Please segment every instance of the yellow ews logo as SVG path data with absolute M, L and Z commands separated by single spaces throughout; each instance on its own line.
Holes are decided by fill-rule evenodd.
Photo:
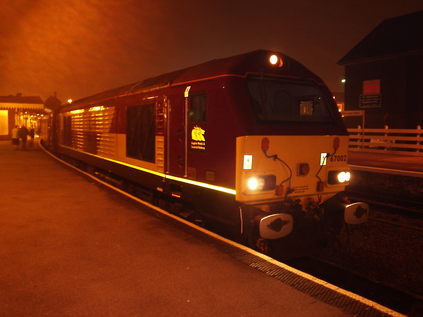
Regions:
M 194 141 L 205 141 L 204 134 L 205 132 L 206 131 L 201 128 L 197 126 L 195 126 L 192 131 L 191 134 L 193 142 Z
M 204 133 L 205 135 L 205 130 L 198 126 L 196 126 L 192 129 L 191 134 L 191 149 L 196 150 L 206 150 L 205 141 Z

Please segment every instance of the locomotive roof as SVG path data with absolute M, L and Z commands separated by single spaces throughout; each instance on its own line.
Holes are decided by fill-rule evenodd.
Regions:
M 295 73 L 299 77 L 312 79 L 319 84 L 323 84 L 320 78 L 309 71 L 302 65 L 293 59 L 280 52 L 275 52 L 267 50 L 257 50 L 252 52 L 225 58 L 212 60 L 204 63 L 154 77 L 149 78 L 130 84 L 109 90 L 87 97 L 74 101 L 69 108 L 78 108 L 75 106 L 81 106 L 121 96 L 159 87 L 179 85 L 193 81 L 205 79 L 221 75 L 236 75 L 243 76 L 249 73 L 256 73 L 265 74 L 269 69 L 268 58 L 272 53 L 276 53 L 282 58 L 284 63 L 283 67 L 278 68 L 277 72 L 283 75 L 291 74 Z M 272 67 L 272 74 L 275 74 L 275 67 Z

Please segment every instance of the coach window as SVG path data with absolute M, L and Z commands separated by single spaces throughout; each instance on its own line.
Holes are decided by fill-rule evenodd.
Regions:
M 139 159 L 144 161 L 153 162 L 155 161 L 155 122 L 154 111 L 155 109 L 154 104 L 144 104 L 146 105 L 132 106 L 127 108 L 127 123 L 126 146 L 127 156 L 132 158 Z
M 206 122 L 207 99 L 207 95 L 205 94 L 195 94 L 197 95 L 192 95 L 190 98 L 189 109 L 189 119 L 190 123 L 195 124 L 199 123 Z

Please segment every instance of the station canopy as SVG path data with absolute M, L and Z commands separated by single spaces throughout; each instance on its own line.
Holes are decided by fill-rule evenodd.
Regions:
M 18 96 L 0 96 L 0 109 L 9 110 L 9 109 L 22 110 L 44 110 L 44 104 L 42 100 L 39 96 L 22 96 L 16 95 Z

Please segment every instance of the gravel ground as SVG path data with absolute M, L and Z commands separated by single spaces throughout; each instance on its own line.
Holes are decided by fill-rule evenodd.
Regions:
M 325 250 L 322 257 L 360 275 L 388 286 L 423 297 L 423 217 L 412 218 L 395 214 L 388 214 L 375 207 L 372 211 L 372 215 L 385 220 L 413 226 L 417 229 L 406 228 L 388 223 L 370 220 L 361 226 L 350 227 L 349 233 L 345 229 L 341 232 L 340 241 L 331 251 Z

